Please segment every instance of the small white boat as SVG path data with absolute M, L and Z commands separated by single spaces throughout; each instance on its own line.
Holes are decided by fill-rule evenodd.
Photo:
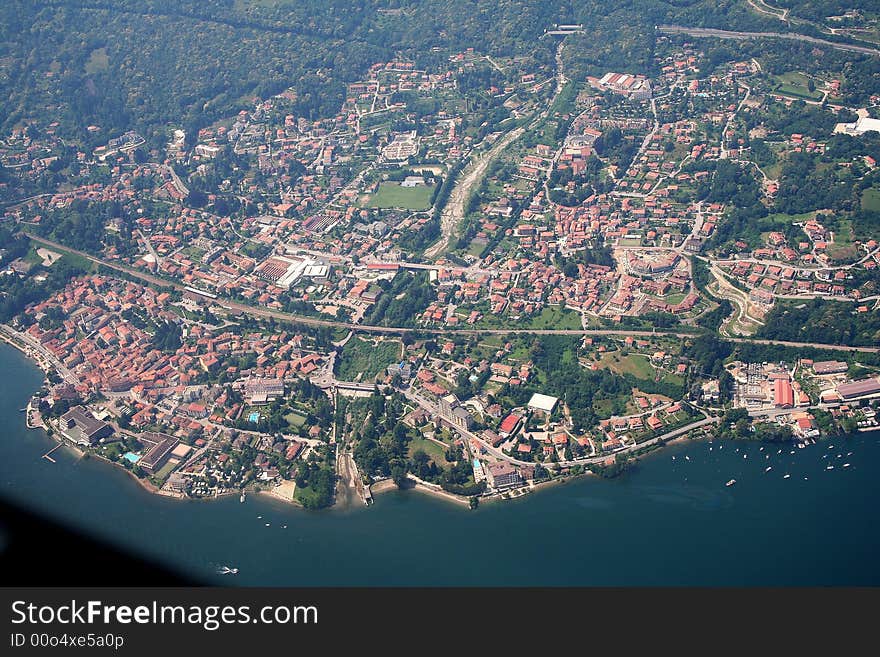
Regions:
M 685 459 L 689 461 L 689 459 L 690 461 L 689 456 L 687 456 L 686 454 Z
M 772 468 L 772 466 L 767 466 L 769 467 L 765 468 L 765 472 L 767 472 L 771 470 Z
M 719 450 L 723 449 L 723 445 L 719 445 Z
M 286 529 L 287 527 L 286 523 L 285 525 L 282 526 L 283 529 Z
M 852 455 L 852 454 L 851 450 L 850 452 L 847 452 L 846 456 Z
M 795 452 L 796 451 L 792 450 L 791 449 L 790 454 L 794 454 Z
M 238 573 L 238 568 L 231 568 L 227 566 L 220 566 L 217 570 L 217 574 L 233 574 L 233 575 Z
M 804 480 L 808 480 L 808 476 L 807 478 L 805 475 Z
M 824 469 L 828 470 L 830 470 L 834 469 L 834 467 L 833 465 L 829 465 Z
M 763 451 L 764 447 L 762 445 L 759 449 L 759 451 Z
M 735 484 L 736 482 L 736 480 L 735 479 L 731 479 L 724 485 L 728 487 L 729 487 Z
M 268 527 L 270 526 L 270 523 L 265 523 L 265 526 Z
M 836 458 L 841 458 L 842 456 L 843 455 L 840 454 L 836 455 Z
M 797 445 L 799 449 L 802 449 L 806 446 L 802 443 L 798 443 L 798 445 Z
M 782 450 L 780 448 L 777 453 L 777 454 L 781 454 Z
M 676 458 L 673 454 L 672 459 L 673 460 L 677 459 Z
M 259 515 L 258 514 L 257 519 L 262 519 L 262 517 L 263 516 Z
M 785 474 L 783 477 L 783 479 L 791 478 L 790 477 L 791 475 L 789 474 Z
M 747 458 L 747 454 L 743 454 L 743 458 L 745 459 Z
M 842 467 L 850 467 L 850 463 L 844 463 Z
M 243 490 L 240 496 L 240 503 L 242 503 L 245 501 L 246 497 L 246 495 L 244 491 Z

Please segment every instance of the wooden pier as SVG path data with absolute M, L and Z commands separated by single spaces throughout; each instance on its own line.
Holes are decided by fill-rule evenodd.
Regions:
M 47 452 L 48 453 L 43 454 L 41 458 L 43 458 L 53 463 L 56 463 L 55 459 L 53 459 L 50 455 L 63 446 L 63 443 L 59 443 L 54 447 Z

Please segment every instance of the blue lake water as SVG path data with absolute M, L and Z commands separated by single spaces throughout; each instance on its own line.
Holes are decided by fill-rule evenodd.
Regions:
M 149 494 L 121 470 L 93 459 L 83 460 L 65 448 L 54 453 L 56 464 L 39 457 L 54 443 L 41 432 L 26 430 L 20 409 L 40 384 L 43 374 L 16 350 L 0 344 L 0 418 L 0 494 L 120 546 L 159 559 L 190 576 L 226 584 L 273 585 L 880 585 L 880 523 L 876 523 L 880 489 L 880 442 L 876 433 L 825 441 L 798 451 L 790 446 L 696 441 L 669 447 L 643 460 L 631 471 L 613 480 L 589 478 L 568 482 L 512 501 L 484 505 L 474 512 L 412 491 L 380 494 L 373 506 L 310 512 L 261 496 L 249 495 L 243 504 L 235 496 L 213 501 L 180 501 Z M 239 567 L 239 575 L 217 576 L 219 565 Z

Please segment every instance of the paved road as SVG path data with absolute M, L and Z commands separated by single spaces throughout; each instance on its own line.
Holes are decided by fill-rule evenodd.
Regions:
M 172 166 L 164 165 L 160 165 L 160 167 L 170 174 L 174 185 L 178 192 L 185 196 L 189 194 L 189 190 Z
M 0 324 L 0 331 L 11 339 L 18 339 L 48 362 L 61 376 L 66 383 L 75 384 L 79 383 L 79 379 L 51 352 L 29 334 L 25 332 L 20 332 L 4 324 Z
M 657 26 L 657 31 L 668 34 L 686 34 L 693 37 L 709 37 L 740 40 L 754 38 L 771 38 L 792 40 L 812 43 L 850 52 L 880 56 L 880 50 L 873 48 L 843 43 L 834 42 L 801 34 L 791 33 L 763 32 L 741 32 L 707 28 L 694 28 L 670 25 Z
M 425 328 L 389 327 L 303 317 L 292 314 L 249 305 L 223 298 L 217 298 L 215 302 L 223 308 L 262 318 L 269 318 L 309 326 L 333 328 L 343 328 L 364 333 L 397 335 L 411 333 L 438 336 L 463 335 L 510 335 L 514 334 L 535 335 L 614 336 L 650 337 L 667 336 L 682 338 L 693 338 L 702 332 L 664 329 L 640 330 L 608 329 L 543 329 L 514 328 L 492 329 L 462 328 Z M 185 291 L 186 287 L 181 283 L 160 278 L 118 263 L 113 263 L 32 234 L 25 233 L 30 239 L 60 251 L 78 255 L 94 263 L 105 266 L 151 284 Z M 722 339 L 731 342 L 815 348 L 829 350 L 880 353 L 880 346 L 860 347 L 819 343 L 809 343 L 775 340 L 731 337 Z
M 610 456 L 620 453 L 629 453 L 677 437 L 704 426 L 720 422 L 720 418 L 714 417 L 707 417 L 695 422 L 640 443 L 628 447 L 615 453 L 575 460 L 543 463 L 544 467 L 553 468 L 572 467 L 578 465 L 589 465 L 603 462 Z M 521 460 L 503 453 L 500 449 L 494 447 L 475 433 L 461 428 L 454 425 L 453 419 L 443 414 L 437 405 L 410 389 L 406 389 L 403 393 L 409 400 L 417 404 L 434 416 L 439 416 L 455 427 L 455 430 L 467 438 L 476 442 L 488 453 L 499 459 L 521 466 L 533 466 L 537 462 Z
M 157 267 L 161 266 L 162 262 L 160 257 L 153 246 L 150 240 L 138 229 L 136 233 L 141 239 L 147 249 L 154 259 L 155 263 Z

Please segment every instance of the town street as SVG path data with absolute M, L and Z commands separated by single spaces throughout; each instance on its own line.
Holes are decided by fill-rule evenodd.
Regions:
M 383 334 L 411 334 L 440 336 L 459 335 L 509 335 L 513 334 L 542 335 L 615 336 L 649 337 L 662 335 L 683 338 L 694 338 L 701 332 L 665 329 L 639 330 L 609 329 L 529 329 L 520 328 L 498 329 L 418 328 L 365 325 L 339 321 L 316 319 L 244 304 L 221 297 L 214 301 L 222 308 L 262 318 L 268 318 L 309 326 L 347 329 L 366 333 Z M 35 235 L 25 233 L 30 239 L 63 252 L 76 254 L 92 262 L 123 273 L 156 286 L 174 289 L 183 292 L 188 287 L 180 283 L 163 279 L 117 263 L 110 262 Z M 880 353 L 880 346 L 853 346 L 748 338 L 730 338 L 724 340 L 731 342 L 813 348 L 826 350 Z

